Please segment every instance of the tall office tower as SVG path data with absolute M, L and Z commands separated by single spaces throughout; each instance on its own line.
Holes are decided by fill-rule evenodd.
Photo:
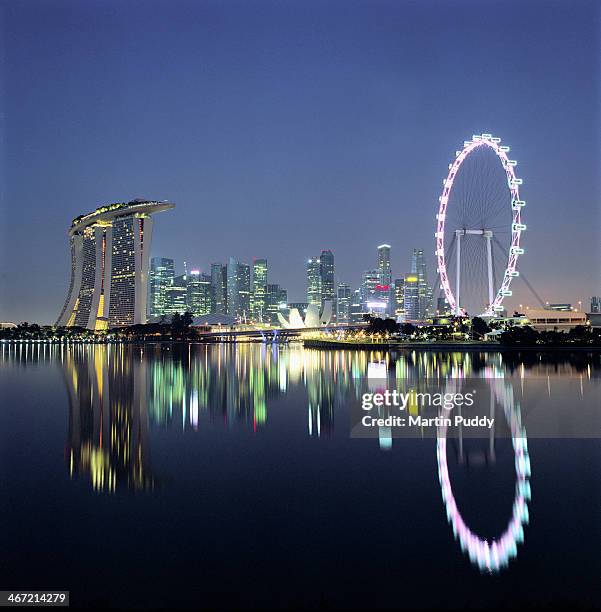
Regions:
M 365 271 L 362 276 L 361 293 L 361 303 L 363 312 L 381 315 L 385 313 L 387 306 L 387 302 L 383 299 L 380 281 L 379 269 Z
M 253 261 L 252 298 L 252 319 L 256 322 L 264 322 L 267 317 L 267 312 L 266 308 L 267 304 L 266 298 L 267 284 L 267 259 L 256 259 Z
M 392 276 L 390 258 L 391 247 L 387 244 L 378 245 L 378 268 L 380 277 L 379 282 L 380 287 L 379 288 L 380 298 L 385 300 L 387 304 L 386 313 L 389 314 L 394 314 L 394 288 L 392 282 Z
M 277 314 L 279 312 L 286 308 L 287 302 L 287 290 L 283 288 L 278 284 L 266 284 L 266 314 L 265 321 L 274 326 L 280 326 Z
M 175 277 L 171 286 L 166 288 L 166 305 L 164 314 L 169 315 L 173 315 L 177 313 L 182 314 L 189 310 L 188 303 L 188 276 L 184 274 Z
M 597 296 L 593 296 L 592 298 L 591 296 L 590 307 L 590 312 L 593 313 L 601 313 L 601 297 Z
M 211 293 L 212 301 L 211 312 L 218 314 L 225 314 L 227 311 L 227 267 L 219 263 L 211 263 Z
M 244 321 L 249 319 L 251 315 L 250 310 L 250 265 L 238 262 L 234 258 L 230 258 L 227 268 L 227 313 L 236 317 Z
M 173 284 L 175 273 L 174 260 L 168 258 L 156 257 L 151 259 L 149 279 L 150 291 L 149 298 L 149 316 L 152 318 L 158 318 L 165 314 L 166 302 L 166 289 Z
M 409 274 L 405 276 L 404 283 L 404 297 L 405 319 L 409 321 L 415 321 L 420 320 L 420 309 L 419 286 L 419 278 L 417 274 Z
M 118 203 L 101 207 L 91 213 L 77 217 L 73 221 L 69 230 L 71 253 L 71 278 L 67 297 L 56 324 L 62 326 L 80 326 L 95 330 L 146 322 L 148 291 L 149 257 L 153 223 L 152 214 L 174 208 L 172 203 L 141 200 L 134 200 L 128 203 Z
M 321 266 L 319 258 L 310 258 L 307 263 L 307 302 L 310 304 L 314 304 L 321 307 L 322 301 L 321 296 L 322 292 L 321 281 Z
M 322 250 L 319 260 L 320 264 L 321 290 L 321 307 L 323 307 L 326 301 L 330 301 L 334 309 L 336 299 L 335 284 L 334 276 L 335 278 L 334 255 L 330 250 Z
M 418 276 L 418 285 L 419 303 L 417 320 L 425 320 L 432 312 L 432 290 L 427 281 L 426 263 L 423 249 L 414 249 L 411 264 L 411 273 Z
M 361 295 L 362 293 L 360 289 L 355 289 L 352 293 L 350 308 L 350 323 L 359 323 L 363 321 L 363 317 L 364 313 L 362 305 L 362 299 Z
M 394 280 L 394 316 L 397 321 L 404 321 L 406 316 L 405 307 L 405 278 L 400 278 Z
M 392 276 L 390 258 L 391 246 L 387 244 L 378 245 L 378 268 L 380 275 L 380 284 L 390 286 L 392 283 Z
M 350 323 L 351 291 L 351 289 L 349 285 L 342 283 L 338 285 L 337 291 L 336 310 L 337 316 L 336 321 L 339 323 Z
M 187 285 L 187 306 L 189 311 L 195 316 L 209 314 L 212 308 L 211 291 L 211 276 L 200 272 L 199 270 L 192 270 L 188 276 Z

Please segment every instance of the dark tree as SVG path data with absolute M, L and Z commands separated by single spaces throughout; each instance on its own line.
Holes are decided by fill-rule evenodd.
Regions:
M 472 330 L 474 338 L 481 339 L 483 338 L 485 334 L 491 331 L 491 327 L 487 324 L 485 320 L 480 317 L 474 317 L 472 320 Z

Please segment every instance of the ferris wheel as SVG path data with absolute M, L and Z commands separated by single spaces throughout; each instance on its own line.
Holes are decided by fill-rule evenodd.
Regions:
M 520 197 L 519 190 L 522 180 L 516 177 L 515 169 L 517 162 L 508 158 L 509 147 L 500 144 L 502 140 L 489 134 L 480 134 L 465 142 L 462 151 L 456 151 L 455 158 L 444 181 L 437 217 L 436 246 L 437 267 L 441 286 L 450 310 L 457 316 L 471 314 L 491 317 L 503 310 L 502 301 L 513 293 L 510 288 L 512 280 L 519 275 L 517 260 L 525 252 L 520 245 L 522 232 L 527 230 L 520 217 L 525 203 Z M 454 273 L 454 284 L 449 279 L 449 272 Z

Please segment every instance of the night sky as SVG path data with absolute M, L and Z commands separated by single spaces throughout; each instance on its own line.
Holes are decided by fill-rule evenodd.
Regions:
M 178 266 L 208 270 L 210 262 L 267 257 L 270 280 L 288 288 L 290 301 L 305 299 L 305 259 L 328 247 L 336 256 L 336 280 L 358 285 L 362 271 L 376 266 L 376 246 L 383 242 L 391 243 L 393 275 L 407 272 L 412 248 L 425 248 L 433 280 L 435 215 L 444 176 L 457 148 L 474 133 L 490 132 L 511 146 L 526 199 L 523 271 L 545 300 L 577 302 L 601 293 L 600 155 L 601 5 L 595 1 L 370 1 L 118 2 L 1 1 L 0 71 L 2 148 L 0 152 L 1 234 L 0 320 L 53 322 L 61 309 L 68 287 L 70 264 L 66 231 L 72 218 L 107 203 L 141 197 L 174 201 L 177 209 L 156 216 L 152 254 L 175 258 Z M 514 283 L 515 302 L 537 304 L 520 281 Z

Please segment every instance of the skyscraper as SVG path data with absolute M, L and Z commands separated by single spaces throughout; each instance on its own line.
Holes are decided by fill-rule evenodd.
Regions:
M 342 283 L 338 285 L 337 291 L 336 310 L 338 323 L 350 323 L 350 318 L 351 297 L 352 293 L 349 285 Z
M 267 317 L 267 259 L 255 259 L 253 262 L 252 295 L 253 299 L 252 304 L 252 319 L 256 322 L 264 322 Z
M 151 318 L 158 318 L 165 314 L 167 302 L 166 291 L 173 283 L 175 275 L 175 271 L 174 260 L 169 258 L 156 257 L 151 259 L 149 279 L 150 290 L 149 309 L 149 314 Z
M 319 258 L 320 264 L 321 290 L 321 307 L 323 307 L 326 301 L 331 302 L 333 308 L 336 300 L 335 289 L 335 278 L 334 255 L 330 250 L 323 250 Z
M 362 300 L 361 293 L 362 293 L 360 289 L 357 289 L 352 292 L 350 308 L 350 323 L 358 323 L 363 321 L 363 315 L 364 313 L 362 305 Z
M 394 316 L 397 321 L 404 321 L 406 316 L 405 307 L 405 278 L 400 278 L 394 280 Z
M 80 326 L 97 330 L 146 322 L 148 291 L 149 259 L 153 223 L 152 214 L 173 208 L 175 204 L 137 199 L 127 203 L 118 203 L 100 207 L 94 212 L 74 218 L 69 231 L 71 250 L 71 279 L 67 297 L 56 325 L 69 326 Z
M 380 273 L 379 269 L 372 269 L 363 273 L 361 289 L 361 303 L 363 312 L 381 315 L 385 314 L 387 307 L 386 292 L 380 282 Z
M 308 304 L 314 304 L 321 307 L 322 302 L 321 295 L 322 291 L 321 282 L 321 267 L 319 258 L 310 258 L 307 262 L 307 300 Z
M 243 320 L 250 319 L 250 297 L 251 293 L 250 276 L 250 265 L 238 262 L 234 258 L 230 258 L 227 268 L 227 314 L 233 315 Z
M 601 297 L 597 296 L 592 296 L 590 302 L 590 312 L 593 313 L 601 313 Z
M 287 290 L 283 288 L 278 284 L 266 284 L 266 306 L 265 321 L 274 326 L 280 326 L 280 325 L 277 313 L 282 311 L 286 306 L 287 302 Z
M 419 300 L 417 320 L 425 320 L 432 312 L 432 290 L 427 281 L 426 263 L 423 249 L 414 249 L 411 264 L 411 273 L 418 276 L 418 300 Z
M 189 311 L 195 316 L 209 314 L 212 308 L 211 291 L 211 276 L 202 273 L 198 270 L 192 270 L 188 276 L 187 285 L 187 306 Z
M 404 301 L 405 319 L 409 321 L 415 321 L 420 320 L 420 310 L 419 287 L 419 279 L 418 275 L 413 273 L 405 276 L 404 283 Z
M 378 245 L 378 268 L 380 275 L 380 284 L 390 286 L 392 283 L 392 276 L 390 258 L 391 246 L 387 244 Z
M 219 263 L 211 263 L 211 286 L 212 312 L 219 314 L 225 314 L 227 311 L 227 267 Z
M 189 310 L 188 303 L 188 276 L 184 274 L 175 277 L 172 284 L 166 288 L 166 304 L 164 314 L 173 315 L 177 313 L 182 314 Z

